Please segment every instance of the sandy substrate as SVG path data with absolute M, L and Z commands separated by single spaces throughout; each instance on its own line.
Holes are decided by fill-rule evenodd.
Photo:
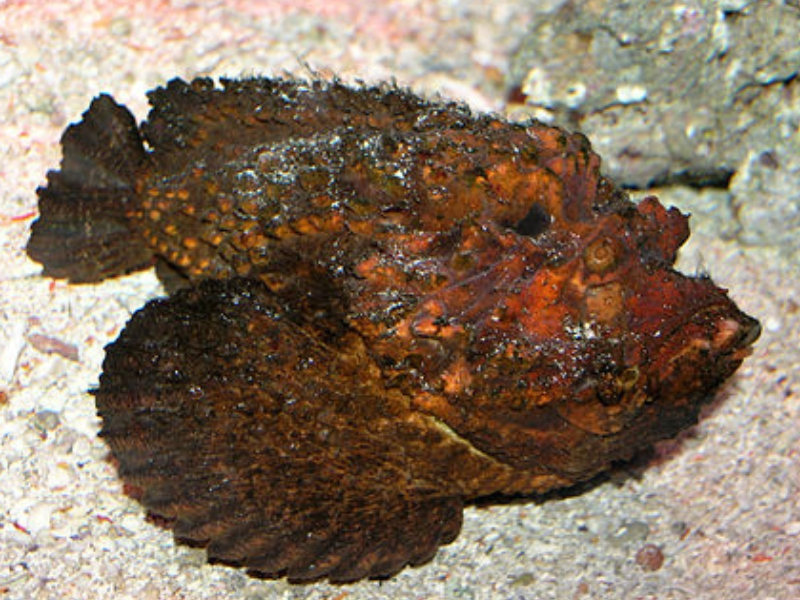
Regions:
M 781 263 L 779 252 L 746 248 L 718 237 L 712 212 L 695 211 L 695 233 L 682 258 L 683 269 L 705 269 L 765 326 L 756 350 L 699 425 L 676 443 L 665 445 L 648 467 L 614 479 L 581 496 L 555 501 L 467 509 L 462 535 L 424 567 L 406 570 L 390 581 L 337 586 L 253 580 L 235 569 L 205 565 L 203 552 L 173 545 L 171 535 L 146 522 L 141 507 L 125 496 L 101 442 L 90 389 L 97 381 L 105 345 L 116 337 L 131 313 L 162 291 L 152 271 L 91 286 L 73 286 L 39 277 L 39 266 L 25 258 L 24 248 L 36 210 L 35 189 L 59 160 L 58 138 L 66 124 L 77 118 L 97 92 L 108 91 L 142 118 L 147 113 L 144 92 L 174 76 L 315 73 L 372 81 L 392 77 L 421 91 L 461 99 L 480 109 L 501 109 L 507 60 L 525 29 L 527 2 L 513 1 L 384 0 L 359 10 L 357 2 L 316 1 L 232 2 L 205 9 L 194 4 L 148 1 L 129 8 L 121 2 L 4 3 L 0 9 L 0 437 L 0 598 L 200 599 L 205 598 L 531 598 L 786 599 L 800 597 L 800 405 L 796 346 L 800 336 L 797 267 Z M 659 547 L 665 559 L 662 567 L 649 571 L 640 551 L 649 544 Z

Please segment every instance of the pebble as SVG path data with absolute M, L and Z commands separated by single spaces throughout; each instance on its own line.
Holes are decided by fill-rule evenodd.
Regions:
M 51 465 L 46 474 L 46 483 L 47 487 L 53 490 L 63 489 L 75 481 L 76 476 L 73 469 L 70 464 L 62 461 Z
M 51 518 L 56 506 L 48 502 L 41 502 L 31 507 L 19 520 L 19 524 L 34 536 L 50 528 Z
M 49 410 L 41 410 L 34 415 L 33 422 L 34 426 L 43 431 L 51 431 L 57 428 L 60 423 L 60 416 L 57 412 Z
M 642 521 L 632 521 L 622 523 L 620 527 L 610 536 L 609 541 L 613 544 L 619 546 L 631 543 L 643 542 L 649 534 L 650 530 L 649 525 Z
M 795 536 L 800 535 L 800 521 L 794 521 L 787 524 L 784 529 L 785 533 L 790 536 Z
M 646 571 L 656 571 L 660 569 L 664 562 L 664 555 L 660 547 L 654 544 L 646 544 L 637 551 L 635 558 L 636 563 L 643 569 Z

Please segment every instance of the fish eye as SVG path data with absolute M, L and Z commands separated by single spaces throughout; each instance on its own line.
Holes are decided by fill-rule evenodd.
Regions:
M 584 253 L 584 260 L 587 267 L 592 273 L 602 273 L 607 271 L 616 265 L 618 257 L 618 253 L 612 240 L 608 238 L 601 238 L 592 242 L 586 249 Z
M 546 231 L 552 222 L 552 218 L 548 211 L 541 204 L 535 203 L 531 205 L 527 214 L 511 228 L 518 233 L 533 238 L 537 237 Z

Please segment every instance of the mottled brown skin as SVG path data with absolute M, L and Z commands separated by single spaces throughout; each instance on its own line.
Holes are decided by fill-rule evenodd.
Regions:
M 340 581 L 389 576 L 409 564 L 421 564 L 458 534 L 463 503 L 490 494 L 540 493 L 581 482 L 638 451 L 695 423 L 700 408 L 738 367 L 758 334 L 758 323 L 741 312 L 708 277 L 686 277 L 671 268 L 688 232 L 687 217 L 649 197 L 637 206 L 599 173 L 600 162 L 583 136 L 535 122 L 514 125 L 494 116 L 473 116 L 464 106 L 425 101 L 397 87 L 351 88 L 337 83 L 258 79 L 223 82 L 223 90 L 200 78 L 190 84 L 177 80 L 149 94 L 153 109 L 139 131 L 129 112 L 104 94 L 64 136 L 62 170 L 49 174 L 28 251 L 48 275 L 88 283 L 160 262 L 191 285 L 166 299 L 152 302 L 136 314 L 108 352 L 96 397 L 104 437 L 129 488 L 152 514 L 167 522 L 181 541 L 207 547 L 210 560 L 243 566 L 263 576 Z

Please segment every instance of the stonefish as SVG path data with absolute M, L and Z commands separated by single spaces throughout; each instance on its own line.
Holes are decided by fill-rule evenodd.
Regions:
M 39 191 L 39 211 L 27 250 L 48 276 L 85 284 L 156 265 L 173 294 L 145 305 L 110 346 L 95 394 L 102 432 L 128 491 L 183 542 L 206 547 L 210 560 L 244 567 L 258 576 L 341 582 L 390 576 L 405 566 L 422 564 L 458 535 L 464 503 L 490 495 L 538 494 L 576 484 L 695 423 L 700 409 L 747 356 L 760 328 L 708 276 L 690 277 L 673 270 L 676 253 L 689 234 L 686 216 L 651 197 L 636 205 L 600 172 L 600 161 L 584 137 L 538 122 L 512 123 L 495 116 L 473 114 L 463 105 L 425 100 L 394 86 L 350 87 L 338 82 L 255 79 L 174 81 L 148 94 L 153 108 L 140 128 L 128 110 L 103 94 L 62 137 L 63 161 Z

